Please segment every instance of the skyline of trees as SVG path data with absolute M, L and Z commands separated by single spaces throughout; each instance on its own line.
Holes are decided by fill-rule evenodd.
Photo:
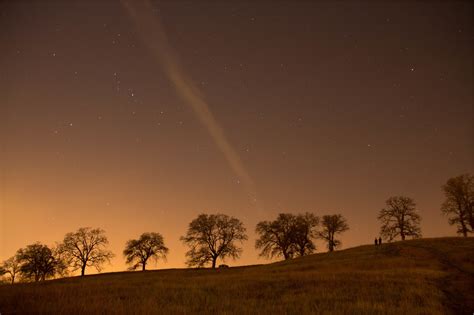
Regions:
M 87 267 L 95 267 L 99 273 L 103 264 L 110 261 L 115 255 L 107 248 L 108 240 L 103 229 L 86 227 L 66 234 L 62 242 L 51 248 L 38 242 L 19 249 L 15 255 L 5 260 L 0 265 L 0 276 L 6 277 L 10 283 L 14 283 L 18 278 L 23 281 L 40 281 L 59 276 L 66 276 L 69 271 L 81 270 L 83 276 Z M 258 236 L 255 242 L 255 248 L 260 250 L 259 256 L 270 258 L 281 257 L 289 259 L 314 253 L 316 249 L 315 240 L 319 239 L 325 241 L 330 252 L 342 244 L 335 236 L 349 230 L 346 219 L 340 214 L 324 215 L 320 218 L 313 213 L 306 212 L 301 214 L 280 213 L 274 221 L 262 221 L 257 223 L 255 231 Z M 209 264 L 215 269 L 217 259 L 239 258 L 243 249 L 237 244 L 247 240 L 246 230 L 241 221 L 235 217 L 219 214 L 201 214 L 190 223 L 186 234 L 179 239 L 190 248 L 186 254 L 188 266 L 202 267 Z M 456 177 L 449 178 L 442 188 L 446 198 L 441 207 L 442 214 L 448 217 L 448 224 L 457 226 L 457 233 L 466 236 L 473 232 L 474 176 L 466 173 Z M 395 196 L 386 199 L 386 207 L 380 210 L 377 219 L 381 221 L 380 235 L 389 242 L 398 237 L 403 241 L 408 237 L 421 238 L 421 218 L 416 209 L 416 204 L 412 198 L 401 196 Z M 127 264 L 134 264 L 130 268 L 134 270 L 141 266 L 144 271 L 149 259 L 165 259 L 170 249 L 165 246 L 163 236 L 156 232 L 142 233 L 138 240 L 129 240 L 126 244 L 123 253 Z

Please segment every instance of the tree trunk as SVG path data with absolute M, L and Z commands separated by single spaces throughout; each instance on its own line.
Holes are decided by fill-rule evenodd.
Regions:
M 463 220 L 461 218 L 461 222 L 462 232 L 464 237 L 467 237 L 467 228 Z
M 401 218 L 400 229 L 400 233 L 402 241 L 406 240 L 405 239 L 405 228 L 404 230 L 405 223 L 404 218 L 404 214 L 402 214 Z
M 216 263 L 217 257 L 213 257 L 212 260 L 212 268 L 215 269 L 216 265 Z
M 82 264 L 84 265 L 81 267 L 81 276 L 84 276 L 85 274 L 85 272 L 86 264 Z
M 333 240 L 329 240 L 329 244 L 328 248 L 329 246 L 329 250 L 331 253 L 334 249 L 334 247 Z

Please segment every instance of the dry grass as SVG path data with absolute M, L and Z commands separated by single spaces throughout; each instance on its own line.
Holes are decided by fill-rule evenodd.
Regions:
M 382 249 L 372 246 L 362 246 L 338 252 L 314 255 L 289 261 L 267 265 L 232 268 L 223 270 L 189 269 L 115 273 L 56 280 L 35 284 L 0 285 L 0 313 L 50 313 L 69 314 L 100 313 L 133 314 L 137 313 L 186 314 L 204 313 L 221 314 L 419 314 L 473 313 L 474 309 L 474 277 L 474 238 L 442 238 L 409 241 L 382 245 Z

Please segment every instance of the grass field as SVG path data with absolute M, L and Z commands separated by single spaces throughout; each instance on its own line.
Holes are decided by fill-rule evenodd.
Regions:
M 474 307 L 474 238 L 437 238 L 391 243 L 378 247 L 367 245 L 331 253 L 318 254 L 279 263 L 217 270 L 201 269 L 176 269 L 140 272 L 113 273 L 61 279 L 40 283 L 5 285 L 0 286 L 0 311 L 1 315 L 15 313 L 100 314 L 134 314 L 138 313 L 181 314 L 209 313 L 218 314 L 375 314 L 473 314 Z

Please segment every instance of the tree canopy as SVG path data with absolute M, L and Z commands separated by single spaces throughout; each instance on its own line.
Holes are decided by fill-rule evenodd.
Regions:
M 18 250 L 15 258 L 19 265 L 19 271 L 23 279 L 38 281 L 53 277 L 57 274 L 62 274 L 66 267 L 63 261 L 55 257 L 53 250 L 46 245 L 38 243 L 27 246 Z
M 417 212 L 414 200 L 408 197 L 400 196 L 396 196 L 394 197 L 390 197 L 386 202 L 386 207 L 380 210 L 378 217 L 382 224 L 380 233 L 383 238 L 391 241 L 399 236 L 404 241 L 406 237 L 421 238 L 421 230 L 420 226 L 421 218 Z
M 20 271 L 20 264 L 17 258 L 17 256 L 13 256 L 3 262 L 0 266 L 0 275 L 3 275 L 8 274 L 10 278 L 10 282 L 13 283 L 15 282 L 15 279 L 17 275 Z
M 321 222 L 321 230 L 318 234 L 319 237 L 327 242 L 327 249 L 331 252 L 342 244 L 341 240 L 336 239 L 335 236 L 344 232 L 349 229 L 346 219 L 340 214 L 335 214 L 333 215 L 323 215 Z
M 281 256 L 286 260 L 291 258 L 297 255 L 302 256 L 313 253 L 316 249 L 314 241 L 317 235 L 317 229 L 319 222 L 319 218 L 311 213 L 306 213 L 297 215 L 289 213 L 280 213 L 274 221 L 264 221 L 257 223 L 256 232 L 259 236 L 255 243 L 255 247 L 261 250 L 260 256 L 271 258 Z
M 474 231 L 474 176 L 469 174 L 464 174 L 459 176 L 451 178 L 442 187 L 446 198 L 441 207 L 441 210 L 444 215 L 448 216 L 448 221 L 450 225 L 457 225 L 457 233 L 461 234 L 465 237 Z
M 162 235 L 159 233 L 150 232 L 152 233 L 144 233 L 138 238 L 140 239 L 129 240 L 126 244 L 123 254 L 125 256 L 127 264 L 133 264 L 129 269 L 134 270 L 141 266 L 143 271 L 146 270 L 147 263 L 150 258 L 156 261 L 159 259 L 166 259 L 166 256 L 169 250 L 164 244 L 164 240 Z
M 294 251 L 298 256 L 303 256 L 314 253 L 316 250 L 316 246 L 314 242 L 318 235 L 317 229 L 319 225 L 319 217 L 311 213 L 307 212 L 303 214 L 298 214 L 295 219 L 295 230 L 293 236 L 293 244 L 295 248 Z
M 61 253 L 65 258 L 69 266 L 74 270 L 80 269 L 82 277 L 85 273 L 86 267 L 94 267 L 97 271 L 101 271 L 102 265 L 106 262 L 110 262 L 110 259 L 114 256 L 112 252 L 107 249 L 108 241 L 104 230 L 97 228 L 93 229 L 89 227 L 78 228 L 77 232 L 71 232 L 66 234 L 62 243 L 59 248 Z
M 180 238 L 184 243 L 190 247 L 189 251 L 186 254 L 188 266 L 193 266 L 202 267 L 210 263 L 214 269 L 218 258 L 225 260 L 228 257 L 235 259 L 240 257 L 242 250 L 237 244 L 247 240 L 246 230 L 241 221 L 234 217 L 223 214 L 200 214 L 197 218 L 192 221 L 189 225 L 186 235 Z

